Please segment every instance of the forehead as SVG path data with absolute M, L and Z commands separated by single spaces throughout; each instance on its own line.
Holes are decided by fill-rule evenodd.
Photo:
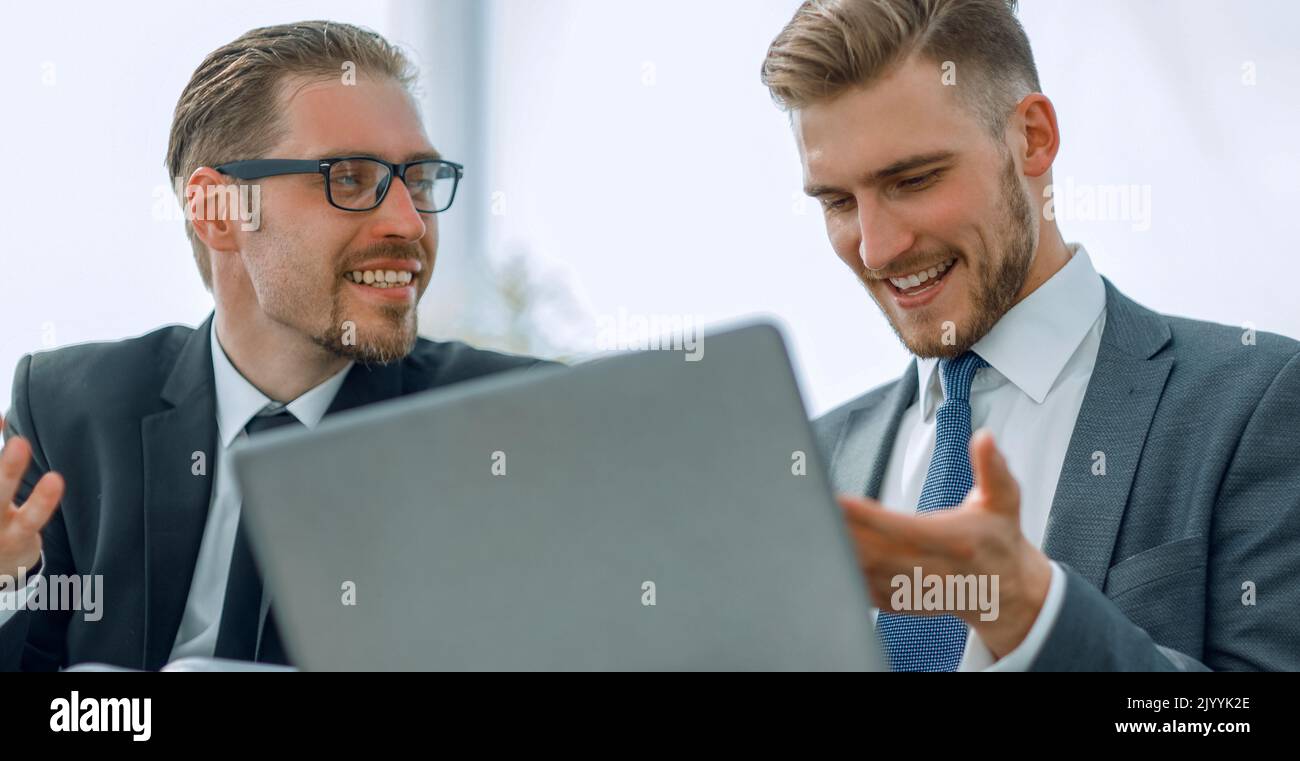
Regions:
M 979 123 L 958 98 L 956 88 L 962 86 L 960 69 L 955 85 L 944 85 L 944 71 L 938 63 L 915 59 L 897 67 L 885 76 L 865 87 L 852 88 L 832 99 L 811 104 L 794 112 L 793 125 L 806 176 L 815 182 L 834 182 L 848 173 L 869 172 L 909 156 L 947 150 L 961 153 L 975 145 L 981 136 Z
M 280 150 L 310 153 L 313 159 L 318 152 L 344 148 L 400 161 L 410 154 L 432 151 L 414 101 L 400 83 L 388 78 L 377 79 L 359 76 L 353 85 L 343 84 L 338 77 L 323 79 L 288 78 L 281 84 L 280 99 L 284 113 L 285 136 L 280 145 Z

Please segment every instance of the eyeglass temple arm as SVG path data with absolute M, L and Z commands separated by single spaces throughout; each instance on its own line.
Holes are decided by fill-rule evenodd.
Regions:
M 322 162 L 315 160 L 276 159 L 259 159 L 233 162 L 214 167 L 219 172 L 241 179 L 256 179 L 287 174 L 316 173 L 322 170 Z

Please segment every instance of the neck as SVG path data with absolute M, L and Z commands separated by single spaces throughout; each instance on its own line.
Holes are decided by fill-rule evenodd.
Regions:
M 1041 228 L 1040 237 L 1028 275 L 1016 300 L 1019 303 L 1064 267 L 1071 257 L 1071 252 L 1055 224 Z
M 290 402 L 342 370 L 348 363 L 347 359 L 330 353 L 302 334 L 269 318 L 258 310 L 254 318 L 232 315 L 218 305 L 215 318 L 218 341 L 233 365 L 252 385 L 272 400 L 283 403 Z

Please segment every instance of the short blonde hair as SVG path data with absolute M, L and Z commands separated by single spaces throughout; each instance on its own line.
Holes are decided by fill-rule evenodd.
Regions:
M 853 87 L 870 85 L 915 55 L 938 64 L 952 60 L 959 73 L 958 95 L 981 120 L 992 135 L 1000 136 L 1009 115 L 1023 95 L 1041 90 L 1028 38 L 1015 15 L 1017 0 L 806 0 L 772 43 L 762 64 L 761 77 L 777 104 L 789 111 L 832 98 Z
M 392 78 L 411 91 L 416 79 L 415 69 L 401 50 L 377 33 L 355 25 L 326 21 L 307 21 L 253 29 L 207 55 L 182 92 L 174 112 L 166 158 L 167 168 L 173 183 L 181 188 L 197 167 L 259 157 L 283 137 L 283 123 L 278 112 L 280 84 L 290 75 L 341 77 L 346 73 L 345 62 L 352 62 L 354 74 Z M 208 252 L 187 217 L 186 230 L 206 289 L 212 290 L 212 275 Z

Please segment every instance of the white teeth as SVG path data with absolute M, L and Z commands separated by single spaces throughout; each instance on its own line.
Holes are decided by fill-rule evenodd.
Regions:
M 345 273 L 344 277 L 358 284 L 362 283 L 376 287 L 383 288 L 407 285 L 414 279 L 414 273 L 407 271 L 383 270 L 367 270 L 365 271 L 354 271 Z
M 898 277 L 890 278 L 890 282 L 900 289 L 904 290 L 917 287 L 922 284 L 931 279 L 936 279 L 953 264 L 957 260 L 953 259 L 935 267 L 903 277 Z

